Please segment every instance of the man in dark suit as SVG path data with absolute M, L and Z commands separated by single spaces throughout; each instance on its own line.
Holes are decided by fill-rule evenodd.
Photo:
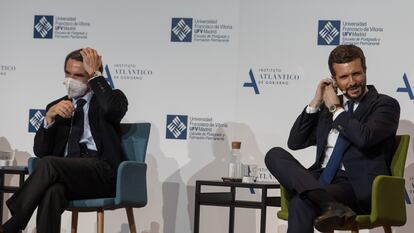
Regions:
M 279 147 L 273 148 L 266 154 L 265 163 L 269 170 L 292 195 L 289 205 L 288 233 L 295 232 L 302 233 L 313 232 L 314 225 L 321 232 L 332 231 L 334 227 L 354 224 L 356 213 L 366 213 L 370 212 L 371 190 L 372 182 L 376 176 L 390 174 L 389 168 L 395 144 L 395 137 L 399 121 L 400 108 L 398 102 L 389 96 L 378 93 L 373 86 L 366 86 L 366 70 L 365 57 L 362 50 L 358 47 L 353 45 L 340 45 L 331 52 L 328 63 L 332 75 L 330 79 L 324 79 L 319 83 L 314 97 L 298 117 L 291 130 L 288 141 L 288 147 L 293 150 L 297 150 L 316 145 L 317 149 L 315 162 L 310 168 L 306 169 L 287 151 Z M 338 96 L 336 92 L 337 87 L 343 94 Z
M 37 214 L 37 232 L 44 233 L 55 233 L 60 232 L 60 217 L 68 204 L 68 200 L 107 197 L 113 196 L 115 189 L 116 171 L 119 164 L 124 158 L 121 146 L 120 122 L 127 110 L 128 100 L 120 90 L 112 90 L 102 75 L 102 64 L 101 57 L 94 49 L 86 48 L 71 52 L 66 58 L 64 67 L 66 77 L 64 82 L 69 95 L 52 102 L 47 106 L 44 124 L 37 132 L 34 141 L 34 151 L 37 157 L 41 157 L 38 165 L 19 190 L 6 202 L 13 216 L 1 226 L 0 232 L 14 233 L 25 228 L 34 210 L 38 207 Z

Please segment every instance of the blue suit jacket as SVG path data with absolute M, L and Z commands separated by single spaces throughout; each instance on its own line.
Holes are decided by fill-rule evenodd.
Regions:
M 308 169 L 313 170 L 321 169 L 327 138 L 331 128 L 335 128 L 349 141 L 342 160 L 349 180 L 352 185 L 360 207 L 364 211 L 369 211 L 371 202 L 371 189 L 374 178 L 378 175 L 386 175 L 390 174 L 390 164 L 395 148 L 395 137 L 399 122 L 400 108 L 398 102 L 391 97 L 378 93 L 374 86 L 368 86 L 369 91 L 363 98 L 359 104 L 353 115 L 347 112 L 342 113 L 332 122 L 332 114 L 322 105 L 320 112 L 313 114 L 309 114 L 304 110 L 297 119 L 292 127 L 288 141 L 289 148 L 293 150 L 302 149 L 307 147 L 317 145 L 317 150 L 315 163 Z

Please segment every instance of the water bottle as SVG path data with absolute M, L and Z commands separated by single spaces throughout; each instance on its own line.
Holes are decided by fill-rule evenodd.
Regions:
M 241 146 L 241 142 L 235 141 L 236 142 L 232 142 L 232 149 L 230 155 L 228 171 L 228 177 L 231 178 L 242 178 L 241 167 L 241 155 L 240 150 Z

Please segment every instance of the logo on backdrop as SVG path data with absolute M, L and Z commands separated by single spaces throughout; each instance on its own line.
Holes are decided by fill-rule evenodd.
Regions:
M 266 167 L 258 167 L 257 176 L 257 181 L 260 182 L 273 182 L 277 181 L 275 177 L 270 173 Z
M 169 139 L 187 139 L 187 138 L 188 116 L 184 115 L 167 115 L 167 119 L 166 128 L 167 128 L 166 133 L 166 138 Z
M 406 181 L 405 197 L 407 205 L 408 204 L 412 204 L 412 201 L 414 197 L 414 177 L 412 176 L 410 176 Z
M 12 65 L 4 65 L 0 64 L 0 77 L 2 76 L 6 76 L 7 74 L 11 72 L 15 72 L 16 70 L 16 66 Z
M 318 27 L 317 44 L 321 46 L 331 45 L 348 44 L 352 44 L 360 46 L 379 46 L 381 42 L 382 36 L 383 31 L 384 33 L 384 28 L 380 26 L 372 26 L 369 22 L 359 21 L 354 22 L 350 21 L 340 20 L 318 20 Z
M 406 189 L 405 190 L 405 199 L 407 204 L 412 204 L 411 200 Z
M 259 90 L 257 86 L 256 80 L 253 73 L 252 69 L 250 69 L 249 74 L 249 75 L 251 82 L 245 82 L 243 85 L 243 87 L 251 87 L 253 88 L 256 95 L 260 94 Z
M 295 72 L 287 71 L 281 68 L 266 68 L 252 69 L 252 67 L 249 71 L 249 81 L 243 83 L 243 87 L 248 88 L 252 88 L 255 94 L 258 95 L 260 94 L 262 89 L 269 88 L 288 86 L 292 83 L 300 80 L 301 74 L 297 71 Z M 254 73 L 253 70 L 257 70 Z
M 172 18 L 171 35 L 171 41 L 174 42 L 192 42 L 192 35 L 193 19 L 191 18 Z
M 139 65 L 129 63 L 127 64 L 112 64 L 111 66 L 107 65 L 106 64 L 104 68 L 106 75 L 106 80 L 111 87 L 115 89 L 114 81 L 118 82 L 118 80 L 134 81 L 142 81 L 147 80 L 151 78 L 154 72 L 150 69 L 144 68 Z
M 46 110 L 40 109 L 30 109 L 29 112 L 29 124 L 28 131 L 31 133 L 36 132 L 43 123 L 45 114 L 46 114 Z
M 49 39 L 53 38 L 53 32 L 54 16 L 48 15 L 35 15 L 34 22 L 34 32 L 33 37 L 37 39 Z
M 329 21 L 325 20 L 319 20 L 318 33 L 318 45 L 339 45 L 340 41 L 340 26 L 341 22 L 338 20 L 333 20 Z
M 113 89 L 115 88 L 112 78 L 111 72 L 110 71 L 108 65 L 105 65 L 105 69 L 104 69 L 106 73 L 106 77 L 105 78 L 108 83 L 111 87 Z
M 199 43 L 203 42 L 216 43 L 226 43 L 230 42 L 231 34 L 233 30 L 233 25 L 227 24 L 221 22 L 217 19 L 205 19 L 183 18 L 172 18 L 171 27 L 171 42 L 176 42 Z
M 413 90 L 410 84 L 407 76 L 405 72 L 403 76 L 404 87 L 401 87 L 397 88 L 396 92 L 405 92 L 407 93 L 409 98 L 411 99 L 409 100 L 414 100 L 414 97 Z
M 169 139 L 196 140 L 225 141 L 225 135 L 224 130 L 228 127 L 228 123 L 215 122 L 213 117 L 197 117 L 185 115 L 167 115 L 166 128 L 166 138 Z
M 66 17 L 50 15 L 34 15 L 34 21 L 33 38 L 36 39 L 87 39 L 88 35 L 89 27 L 91 26 L 90 22 L 86 22 L 78 19 L 74 16 Z

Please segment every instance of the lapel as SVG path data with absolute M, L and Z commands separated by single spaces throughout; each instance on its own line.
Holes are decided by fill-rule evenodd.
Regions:
M 354 112 L 354 117 L 359 120 L 361 120 L 363 116 L 365 116 L 368 111 L 368 109 L 372 106 L 373 100 L 374 102 L 377 97 L 378 93 L 374 86 L 370 85 L 368 85 L 368 87 L 369 91 L 366 94 L 361 100 L 359 104 L 357 109 Z
M 97 100 L 95 95 L 93 95 L 90 101 L 89 110 L 88 112 L 89 122 L 91 133 L 97 147 L 98 151 L 100 151 L 101 145 L 101 135 L 97 132 L 99 132 L 99 110 Z
M 320 141 L 320 145 L 323 149 L 325 147 L 328 136 L 332 128 L 333 121 L 332 118 L 332 113 L 330 113 L 326 107 L 324 107 L 323 112 L 323 119 L 322 117 L 323 122 L 320 123 L 320 124 L 322 128 L 321 132 L 322 140 Z M 340 103 L 342 106 L 343 102 L 343 95 L 340 95 L 339 98 Z
M 320 158 L 323 156 L 327 138 L 332 127 L 332 119 L 331 114 L 325 106 L 321 111 L 321 117 L 318 124 L 319 130 L 318 128 L 318 133 L 317 138 L 320 140 L 317 140 L 317 161 L 320 161 Z

